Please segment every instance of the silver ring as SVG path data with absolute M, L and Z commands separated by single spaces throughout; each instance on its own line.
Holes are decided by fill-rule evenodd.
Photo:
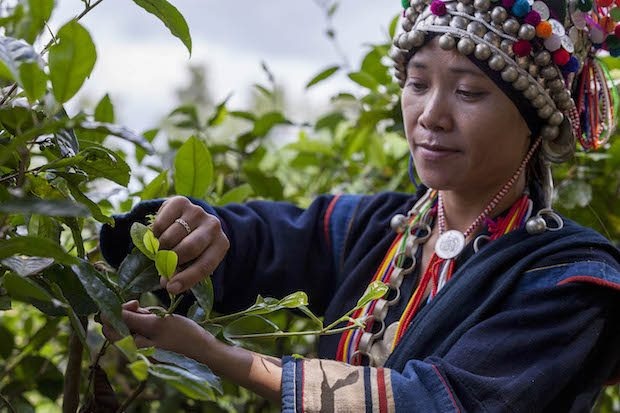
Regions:
M 191 229 L 189 225 L 185 220 L 181 218 L 177 218 L 174 222 L 180 224 L 186 231 L 188 235 L 190 234 L 192 230 Z

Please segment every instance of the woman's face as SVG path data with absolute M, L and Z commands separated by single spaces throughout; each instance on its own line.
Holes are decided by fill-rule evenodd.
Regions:
M 529 128 L 512 101 L 477 67 L 466 57 L 455 50 L 445 51 L 438 46 L 436 37 L 413 56 L 408 67 L 408 76 L 402 96 L 402 106 L 406 135 L 413 157 L 416 170 L 422 182 L 433 189 L 471 192 L 479 194 L 493 194 L 514 174 L 526 154 L 529 144 Z

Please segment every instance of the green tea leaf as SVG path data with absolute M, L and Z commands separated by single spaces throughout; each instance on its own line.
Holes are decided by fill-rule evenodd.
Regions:
M 177 266 L 178 260 L 178 256 L 174 251 L 164 250 L 159 250 L 156 254 L 155 264 L 158 271 L 160 275 L 166 278 L 171 278 L 174 274 Z
M 48 216 L 79 217 L 84 217 L 89 215 L 88 209 L 67 199 L 61 200 L 46 200 L 34 198 L 29 198 L 25 199 L 13 199 L 0 203 L 0 212 L 8 213 L 27 214 L 35 214 Z
M 95 46 L 88 31 L 75 20 L 73 20 L 66 24 L 58 31 L 57 38 L 57 42 L 50 48 L 49 55 L 49 63 L 50 77 L 55 98 L 60 103 L 64 103 L 74 96 L 82 86 L 87 77 L 89 77 L 94 67 L 97 57 Z
M 356 83 L 364 87 L 373 91 L 377 90 L 379 86 L 379 82 L 375 78 L 369 74 L 364 72 L 355 72 L 349 74 L 348 77 Z
M 47 76 L 38 62 L 24 62 L 19 67 L 19 77 L 23 88 L 30 102 L 34 102 L 42 98 L 46 91 L 47 81 Z
M 199 139 L 192 136 L 179 148 L 174 161 L 175 171 L 174 179 L 176 194 L 200 198 L 204 197 L 213 180 L 213 163 L 210 152 L 204 143 Z
M 114 346 L 118 348 L 129 361 L 133 362 L 138 359 L 138 349 L 135 343 L 133 336 L 129 335 L 121 339 L 114 342 Z
M 33 46 L 22 40 L 4 36 L 0 38 L 0 77 L 4 78 L 4 79 L 18 82 L 21 86 L 21 81 L 19 68 L 22 63 L 40 63 L 40 57 L 33 47 Z
M 29 278 L 19 276 L 13 273 L 9 273 L 5 276 L 3 286 L 9 293 L 13 299 L 30 303 L 34 300 L 35 301 L 46 302 L 52 304 L 56 300 L 49 292 L 34 281 Z
M 201 306 L 204 312 L 205 318 L 209 317 L 213 307 L 214 299 L 214 293 L 212 281 L 210 276 L 201 281 L 191 288 L 191 290 L 200 306 Z
M 141 253 L 132 253 L 127 256 L 121 264 L 118 271 L 119 279 L 119 285 L 123 298 L 128 298 L 126 295 L 132 296 L 153 290 L 159 287 L 159 277 L 153 261 Z
M 144 242 L 147 233 L 152 231 L 145 225 L 139 222 L 134 222 L 130 229 L 130 236 L 135 247 L 143 254 L 151 260 L 155 260 L 155 253 L 152 253 L 150 249 L 147 248 Z M 154 251 L 156 252 L 158 248 Z
M 152 358 L 162 363 L 170 364 L 186 370 L 195 376 L 203 380 L 209 384 L 209 386 L 217 390 L 220 394 L 223 392 L 221 383 L 219 377 L 212 373 L 212 371 L 205 365 L 195 360 L 174 352 L 158 349 L 156 348 Z
M 270 112 L 263 115 L 255 121 L 254 126 L 252 133 L 255 136 L 259 137 L 263 137 L 267 135 L 271 130 L 271 129 L 277 125 L 286 124 L 291 124 L 291 122 L 285 118 L 281 112 Z
M 39 273 L 54 264 L 54 259 L 50 258 L 45 258 L 21 256 L 16 255 L 12 257 L 6 258 L 0 261 L 2 265 L 6 266 L 20 276 L 25 277 Z
M 75 184 L 67 180 L 67 186 L 74 198 L 89 209 L 92 215 L 98 222 L 105 223 L 110 225 L 114 225 L 114 219 L 111 217 L 106 215 L 102 212 L 100 207 L 83 193 L 76 184 Z
M 95 108 L 94 119 L 99 122 L 108 123 L 115 123 L 115 118 L 114 107 L 111 100 L 109 94 L 106 94 L 99 102 Z
M 143 243 L 145 248 L 147 252 L 149 257 L 156 255 L 159 250 L 159 240 L 155 237 L 150 229 L 146 229 L 148 230 L 144 234 L 143 239 Z
M 76 262 L 76 258 L 66 253 L 61 246 L 49 240 L 37 237 L 27 236 L 23 236 L 0 240 L 0 260 L 15 255 L 42 257 L 48 257 L 53 258 L 58 262 L 68 264 L 72 264 Z
M 143 359 L 139 359 L 129 364 L 129 368 L 132 373 L 136 379 L 140 381 L 144 381 L 148 378 L 148 374 L 149 364 Z
M 168 171 L 164 170 L 147 185 L 144 188 L 140 194 L 141 201 L 165 197 L 168 195 L 169 188 L 168 175 Z
M 254 192 L 251 186 L 247 183 L 236 187 L 223 194 L 219 199 L 217 203 L 219 205 L 225 205 L 231 203 L 240 203 L 246 201 Z
M 355 309 L 361 308 L 373 300 L 381 298 L 388 292 L 389 288 L 387 285 L 382 282 L 377 280 L 373 282 L 369 285 L 364 293 L 360 298 L 357 303 Z
M 137 5 L 141 7 L 146 11 L 154 15 L 163 22 L 173 35 L 183 42 L 190 54 L 192 53 L 192 41 L 188 26 L 182 14 L 171 4 L 165 0 L 133 0 Z
M 213 389 L 209 382 L 200 378 L 186 370 L 178 367 L 169 365 L 154 364 L 149 367 L 149 373 L 152 375 L 164 380 L 168 384 L 175 388 L 188 397 L 197 400 L 214 400 L 215 396 Z
M 278 305 L 282 308 L 287 308 L 292 309 L 308 305 L 308 298 L 305 292 L 300 291 L 291 294 L 285 297 L 279 301 Z
M 77 276 L 69 267 L 56 265 L 45 270 L 43 276 L 48 280 L 58 286 L 60 292 L 78 316 L 87 316 L 96 313 L 99 309 L 95 302 L 94 302 L 85 289 Z
M 322 71 L 310 80 L 305 87 L 307 89 L 326 79 L 330 77 L 340 69 L 340 66 L 335 65 L 337 66 L 332 66 Z
M 23 38 L 30 43 L 33 44 L 41 32 L 45 27 L 45 25 L 50 18 L 54 5 L 54 0 L 27 0 L 28 7 L 26 16 L 22 19 L 21 23 L 18 27 L 17 37 Z
M 79 263 L 71 267 L 79 279 L 88 294 L 98 306 L 101 312 L 117 332 L 123 336 L 129 335 L 129 331 L 122 319 L 121 304 L 119 297 L 108 285 L 102 278 L 103 277 L 89 262 L 79 259 Z

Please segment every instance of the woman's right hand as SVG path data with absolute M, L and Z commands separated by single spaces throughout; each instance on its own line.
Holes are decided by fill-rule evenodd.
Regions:
M 162 285 L 172 294 L 178 294 L 192 287 L 213 272 L 223 259 L 230 246 L 230 242 L 222 229 L 222 225 L 218 218 L 208 213 L 201 207 L 192 203 L 188 198 L 181 196 L 176 196 L 166 200 L 160 208 L 152 228 L 154 234 L 159 240 L 161 249 L 172 250 L 178 255 L 178 267 L 177 272 L 169 281 L 162 277 Z

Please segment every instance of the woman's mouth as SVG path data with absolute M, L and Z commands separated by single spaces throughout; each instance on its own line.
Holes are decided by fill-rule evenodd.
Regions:
M 444 159 L 455 155 L 459 153 L 460 151 L 454 148 L 438 144 L 428 143 L 420 143 L 415 145 L 414 151 L 425 160 L 430 161 L 439 161 Z

